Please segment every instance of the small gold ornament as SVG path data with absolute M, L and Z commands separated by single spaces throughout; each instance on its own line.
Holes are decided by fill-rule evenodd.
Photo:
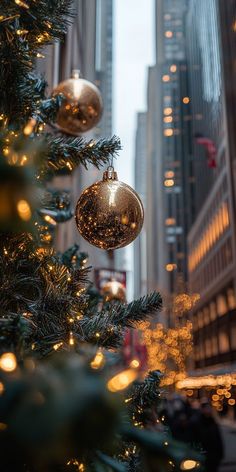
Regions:
M 124 183 L 119 181 L 113 167 L 108 167 L 107 171 L 104 172 L 102 181 L 96 182 L 82 193 L 77 203 L 75 215 L 77 227 L 80 234 L 91 244 L 105 250 L 112 250 L 126 246 L 132 242 L 139 234 L 143 225 L 144 213 L 142 202 L 137 194 L 131 187 Z
M 126 291 L 124 286 L 119 282 L 115 280 L 110 280 L 112 281 L 109 281 L 103 286 L 101 291 L 103 296 L 104 296 L 104 301 L 109 302 L 117 300 L 123 303 L 125 303 L 126 299 Z
M 71 135 L 78 136 L 94 128 L 101 119 L 103 108 L 102 99 L 99 89 L 92 83 L 79 77 L 79 70 L 72 71 L 72 78 L 66 80 L 60 83 L 53 91 L 53 96 L 56 96 L 60 94 L 64 95 L 65 99 L 62 104 L 57 115 L 57 124 L 61 130 Z

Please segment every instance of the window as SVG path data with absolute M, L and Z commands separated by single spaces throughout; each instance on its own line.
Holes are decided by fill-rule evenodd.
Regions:
M 234 350 L 236 350 L 236 319 L 231 325 L 230 333 L 231 343 L 231 348 Z
M 226 301 L 226 297 L 223 295 L 219 295 L 217 298 L 217 310 L 218 316 L 221 316 L 225 314 L 228 310 Z
M 210 305 L 210 317 L 211 321 L 214 321 L 216 318 L 217 317 L 216 304 L 215 302 L 211 302 Z
M 219 349 L 220 353 L 224 353 L 229 351 L 229 339 L 228 334 L 226 328 L 227 327 L 225 327 L 220 330 L 222 331 L 219 331 Z
M 235 294 L 233 288 L 229 288 L 228 290 L 227 288 L 227 298 L 229 309 L 231 310 L 236 308 L 236 301 Z

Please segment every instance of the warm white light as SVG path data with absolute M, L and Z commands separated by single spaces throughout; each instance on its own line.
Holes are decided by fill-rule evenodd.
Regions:
M 14 354 L 10 352 L 6 353 L 4 353 L 0 358 L 0 368 L 5 371 L 7 372 L 11 372 L 15 370 L 17 366 L 17 363 L 16 358 Z
M 133 369 L 128 369 L 121 372 L 113 377 L 108 381 L 107 386 L 108 390 L 112 392 L 116 392 L 122 390 L 126 388 L 136 379 L 138 374 L 136 373 L 138 372 Z
M 25 200 L 19 200 L 17 204 L 17 211 L 20 217 L 23 221 L 28 221 L 31 217 L 31 210 L 29 205 L 27 201 Z
M 186 459 L 188 460 L 185 460 L 181 463 L 180 468 L 182 470 L 190 470 L 194 469 L 197 465 L 198 463 L 194 460 Z
M 133 359 L 130 363 L 130 367 L 133 368 L 138 368 L 140 365 L 140 363 L 138 359 Z

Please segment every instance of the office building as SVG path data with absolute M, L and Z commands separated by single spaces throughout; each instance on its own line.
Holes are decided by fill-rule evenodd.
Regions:
M 137 114 L 137 120 L 135 144 L 135 171 L 134 169 L 135 177 L 135 188 L 142 201 L 144 208 L 145 213 L 146 211 L 146 168 L 147 170 L 146 161 L 147 133 L 146 121 L 147 117 L 146 112 L 141 112 Z M 134 294 L 135 298 L 145 295 L 147 292 L 147 268 L 146 259 L 147 255 L 146 236 L 147 231 L 146 227 L 146 223 L 144 220 L 144 226 L 140 234 L 134 242 Z
M 235 18 L 235 2 L 227 2 L 215 0 L 190 0 L 186 24 L 187 38 L 187 50 L 192 121 L 194 191 L 192 202 L 194 209 L 191 228 L 188 235 L 188 274 L 190 291 L 200 293 L 200 299 L 193 309 L 194 349 L 194 365 L 195 373 L 216 373 L 232 371 L 233 363 L 236 359 L 236 306 L 235 289 L 236 269 L 235 206 L 235 127 L 234 115 L 235 93 L 231 85 L 235 73 L 232 69 L 233 39 L 233 30 Z
M 187 4 L 186 0 L 156 0 L 156 66 L 149 68 L 148 92 L 147 103 L 148 107 L 147 114 L 147 201 L 146 224 L 149 229 L 147 233 L 147 272 L 148 276 L 147 285 L 149 290 L 159 289 L 168 304 L 174 293 L 178 292 L 180 283 L 187 278 L 186 228 L 189 220 L 188 211 L 185 204 L 185 191 L 184 184 L 185 178 L 189 179 L 191 171 L 190 166 L 186 166 L 186 156 L 191 156 L 191 149 L 188 132 L 189 124 L 189 107 L 185 42 L 185 19 Z M 171 323 L 170 318 L 166 322 Z

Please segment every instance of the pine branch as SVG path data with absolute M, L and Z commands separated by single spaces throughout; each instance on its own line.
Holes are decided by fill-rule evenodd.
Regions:
M 89 164 L 93 165 L 99 169 L 102 166 L 109 163 L 109 158 L 116 155 L 121 148 L 120 140 L 115 135 L 110 139 L 101 139 L 95 143 L 92 139 L 88 143 L 82 138 L 74 138 L 61 136 L 59 137 L 52 137 L 48 134 L 46 137 L 48 148 L 47 155 L 39 174 L 41 178 L 49 177 L 57 173 L 68 173 L 72 171 L 80 164 L 84 166 L 87 170 Z
M 153 314 L 160 310 L 162 305 L 162 300 L 160 294 L 154 291 L 153 293 L 131 303 L 127 305 L 121 304 L 110 305 L 107 309 L 92 315 L 86 313 L 81 322 L 81 327 L 83 332 L 84 338 L 87 342 L 96 343 L 96 342 L 103 347 L 110 348 L 118 347 L 122 342 L 125 328 L 130 327 L 134 327 L 138 322 L 142 321 Z
M 112 322 L 115 323 L 120 322 L 118 323 L 122 324 L 127 327 L 134 327 L 138 323 L 161 310 L 162 306 L 162 299 L 160 293 L 156 292 L 152 293 L 132 302 L 127 305 L 122 304 L 116 305 L 114 307 L 111 314 Z

